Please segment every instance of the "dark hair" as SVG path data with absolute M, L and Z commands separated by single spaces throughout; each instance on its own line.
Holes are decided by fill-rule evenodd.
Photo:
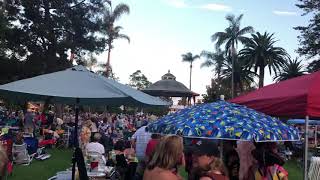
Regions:
M 151 137 L 153 139 L 160 139 L 161 137 L 161 135 L 159 134 L 152 134 Z
M 269 166 L 273 166 L 275 164 L 279 164 L 277 165 L 283 166 L 285 162 L 284 161 L 280 156 L 268 150 L 262 149 L 260 150 L 256 149 L 252 151 L 252 153 L 253 157 L 258 161 L 259 165 L 268 167 Z
M 123 140 L 119 140 L 115 143 L 114 148 L 114 149 L 120 151 L 124 151 L 125 149 L 125 144 Z

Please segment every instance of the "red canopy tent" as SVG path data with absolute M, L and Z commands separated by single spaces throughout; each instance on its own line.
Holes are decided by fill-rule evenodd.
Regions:
M 309 117 L 318 118 L 320 117 L 320 71 L 314 73 L 295 78 L 277 83 L 269 85 L 247 94 L 230 100 L 230 102 L 245 105 L 249 107 L 258 111 L 263 112 L 270 115 L 281 117 L 286 117 L 295 118 L 306 117 L 305 132 L 307 132 L 308 125 L 308 121 Z M 308 134 L 306 134 L 305 143 L 305 150 L 304 179 L 307 180 L 307 168 L 308 146 Z
M 251 108 L 270 115 L 281 117 L 299 118 L 308 116 L 316 118 L 320 116 L 320 71 L 314 73 L 295 78 L 277 83 L 269 85 L 247 94 L 230 100 L 230 102 L 245 105 Z

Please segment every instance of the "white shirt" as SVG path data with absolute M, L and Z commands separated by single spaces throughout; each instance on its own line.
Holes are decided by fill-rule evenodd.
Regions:
M 97 142 L 92 142 L 86 145 L 86 151 L 89 152 L 96 152 L 102 155 L 105 154 L 105 150 L 103 145 Z
M 136 140 L 136 154 L 139 159 L 143 159 L 145 157 L 145 153 L 146 147 L 148 143 L 151 138 L 151 133 L 146 132 L 146 126 L 144 126 L 140 128 L 133 134 L 132 138 Z

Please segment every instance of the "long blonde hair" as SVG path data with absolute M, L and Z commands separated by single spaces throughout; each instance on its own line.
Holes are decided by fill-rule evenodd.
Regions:
M 151 159 L 147 167 L 150 170 L 155 169 L 153 168 L 158 167 L 164 169 L 169 169 L 167 170 L 174 168 L 180 161 L 183 154 L 183 140 L 181 137 L 174 135 L 170 136 L 167 136 L 161 139 L 155 150 Z

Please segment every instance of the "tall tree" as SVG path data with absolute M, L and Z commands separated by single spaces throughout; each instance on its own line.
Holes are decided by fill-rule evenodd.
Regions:
M 72 65 L 68 58 L 68 52 L 80 56 L 92 52 L 101 53 L 105 49 L 106 39 L 100 35 L 102 32 L 102 19 L 105 6 L 106 0 L 96 1 L 98 0 L 89 0 L 85 1 L 81 0 L 64 1 L 22 0 L 7 0 L 4 7 L 5 13 L 4 17 L 8 24 L 6 30 L 1 30 L 0 34 L 4 34 L 8 56 L 9 60 L 18 60 L 23 67 L 23 71 L 19 73 L 19 78 L 23 78 L 59 70 L 63 69 Z
M 310 74 L 311 73 L 315 72 L 320 70 L 320 60 L 316 60 L 312 61 L 309 65 L 308 63 L 307 70 Z
M 293 60 L 291 59 L 289 59 L 281 68 L 280 73 L 276 76 L 274 78 L 277 82 L 287 80 L 296 77 L 301 76 L 305 74 L 305 71 L 303 69 L 302 61 L 297 58 Z
M 105 26 L 105 31 L 108 36 L 107 44 L 108 46 L 108 54 L 106 66 L 106 75 L 108 78 L 111 70 L 110 60 L 111 56 L 111 51 L 113 47 L 112 43 L 113 45 L 114 40 L 119 39 L 124 39 L 128 40 L 129 43 L 130 41 L 130 40 L 128 36 L 124 34 L 121 34 L 120 31 L 123 28 L 120 26 L 114 26 L 115 22 L 120 19 L 121 16 L 125 14 L 129 14 L 130 10 L 128 5 L 122 3 L 118 4 L 113 10 L 111 1 L 109 1 L 110 8 L 106 11 L 104 16 Z
M 201 68 L 206 67 L 214 67 L 214 69 L 213 69 L 218 80 L 220 79 L 222 69 L 227 60 L 226 59 L 226 55 L 224 51 L 221 51 L 221 49 L 217 49 L 217 51 L 215 52 L 206 51 L 202 51 L 200 55 L 201 57 L 205 58 L 205 61 L 201 64 Z
M 267 67 L 269 68 L 269 72 L 271 75 L 272 71 L 276 76 L 281 68 L 285 64 L 286 60 L 289 56 L 285 50 L 280 47 L 274 46 L 276 42 L 273 35 L 266 32 L 263 35 L 258 32 L 256 34 L 252 34 L 251 40 L 247 42 L 244 48 L 240 51 L 239 55 L 246 61 L 248 61 L 250 68 L 253 66 L 255 74 L 259 70 L 259 88 L 263 87 L 264 83 L 265 69 Z
M 78 65 L 82 65 L 88 68 L 89 68 L 90 71 L 93 71 L 93 68 L 98 65 L 97 58 L 93 55 L 95 54 L 90 53 L 87 57 L 79 58 L 77 62 Z
M 217 32 L 211 36 L 211 38 L 212 42 L 216 42 L 216 47 L 220 47 L 221 45 L 225 44 L 225 50 L 227 54 L 231 57 L 232 57 L 232 67 L 233 67 L 237 57 L 237 51 L 238 43 L 245 43 L 250 39 L 244 36 L 248 33 L 252 33 L 254 31 L 252 26 L 247 26 L 241 29 L 240 24 L 241 26 L 241 19 L 243 18 L 243 14 L 239 15 L 241 16 L 236 17 L 233 15 L 228 15 L 227 14 L 226 19 L 229 23 L 229 27 L 226 28 L 224 32 Z M 234 73 L 232 73 L 231 90 L 232 88 L 232 98 L 234 95 Z
M 151 84 L 151 83 L 143 73 L 139 70 L 136 71 L 132 74 L 130 75 L 129 80 L 130 80 L 129 84 L 130 86 L 135 88 L 139 90 L 144 89 L 150 86 Z
M 255 82 L 254 79 L 256 77 L 256 73 L 247 68 L 247 62 L 244 60 L 235 61 L 233 64 L 233 69 L 232 66 L 232 58 L 228 56 L 226 58 L 226 62 L 223 64 L 221 74 L 221 83 L 222 85 L 230 88 L 231 90 L 232 74 L 234 74 L 234 87 L 235 85 L 234 92 L 238 95 L 252 89 L 252 84 Z
M 199 55 L 194 55 L 190 52 L 189 52 L 185 54 L 182 54 L 182 60 L 183 62 L 187 62 L 190 63 L 190 71 L 189 84 L 189 88 L 191 91 L 192 83 L 192 73 L 193 63 L 195 60 L 200 58 Z
M 301 32 L 300 36 L 298 36 L 300 42 L 300 46 L 298 49 L 299 54 L 307 56 L 308 58 L 319 57 L 320 51 L 320 1 L 316 0 L 299 0 L 300 4 L 297 4 L 297 7 L 301 8 L 305 13 L 303 15 L 311 14 L 312 18 L 310 20 L 308 25 L 306 26 L 300 26 L 293 28 Z

